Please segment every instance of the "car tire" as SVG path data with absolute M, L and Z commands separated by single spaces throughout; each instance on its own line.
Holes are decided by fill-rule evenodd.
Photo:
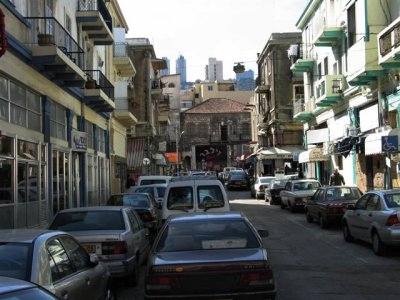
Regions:
M 328 223 L 326 219 L 321 215 L 319 217 L 319 222 L 321 229 L 327 229 L 328 227 Z
M 375 254 L 379 256 L 382 256 L 386 254 L 387 247 L 383 244 L 381 240 L 377 231 L 375 230 L 373 230 L 371 235 L 371 239 L 372 249 Z
M 350 243 L 354 241 L 354 238 L 351 233 L 349 227 L 347 223 L 345 222 L 342 227 L 343 232 L 343 236 L 345 241 Z
M 308 223 L 313 223 L 313 218 L 310 214 L 308 210 L 306 212 L 306 218 Z
M 126 279 L 126 284 L 128 287 L 132 287 L 137 286 L 139 277 L 139 259 L 137 259 L 135 263 L 134 269 L 132 274 L 128 275 Z

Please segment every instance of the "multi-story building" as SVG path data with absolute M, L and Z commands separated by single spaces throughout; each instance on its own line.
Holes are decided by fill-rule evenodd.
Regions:
M 218 60 L 215 58 L 209 58 L 208 61 L 208 65 L 206 65 L 205 70 L 205 80 L 210 82 L 219 81 L 223 81 L 223 62 Z
M 186 89 L 187 83 L 187 73 L 186 64 L 186 60 L 183 55 L 180 55 L 176 61 L 176 73 L 179 74 L 180 74 L 180 84 L 182 89 Z
M 163 88 L 159 71 L 166 68 L 166 64 L 164 60 L 157 58 L 153 46 L 147 38 L 128 38 L 127 41 L 129 50 L 129 54 L 133 60 L 137 73 L 133 80 L 133 88 L 128 90 L 128 96 L 134 108 L 134 115 L 138 122 L 130 128 L 128 138 L 128 172 L 135 175 L 146 174 L 158 174 L 163 173 L 166 163 L 163 153 L 166 137 L 160 135 L 160 128 L 166 127 L 166 124 L 158 124 L 168 122 L 168 120 L 159 119 L 159 106 L 166 108 L 164 96 L 162 92 Z
M 183 133 L 180 137 L 180 147 L 182 154 L 184 169 L 197 169 L 221 171 L 225 166 L 237 166 L 242 157 L 244 151 L 248 151 L 247 146 L 251 140 L 251 113 L 245 110 L 245 105 L 237 101 L 224 98 L 214 98 L 206 101 L 182 113 L 182 125 L 181 129 Z
M 398 142 L 391 142 L 397 149 L 385 150 L 383 141 L 394 139 L 398 140 L 398 120 L 396 90 L 399 84 L 396 80 L 395 44 L 396 20 L 399 16 L 399 4 L 392 0 L 389 5 L 383 5 L 378 1 L 310 1 L 297 23 L 297 27 L 302 30 L 303 39 L 300 58 L 292 65 L 292 70 L 304 73 L 304 91 L 305 99 L 304 106 L 295 115 L 295 119 L 303 121 L 308 151 L 300 154 L 299 161 L 307 166 L 308 175 L 316 177 L 326 183 L 332 169 L 337 168 L 342 172 L 347 184 L 357 184 L 363 191 L 394 186 L 399 186 L 398 175 L 396 171 L 398 146 Z
M 252 70 L 247 70 L 245 71 L 240 73 L 236 73 L 236 82 L 237 90 L 240 91 L 254 91 L 255 87 L 254 71 Z
M 127 28 L 119 9 L 117 1 L 45 1 L 9 1 L 1 0 L 0 8 L 5 15 L 6 32 L 8 44 L 5 54 L 0 58 L 0 160 L 0 175 L 2 179 L 0 185 L 0 228 L 46 226 L 49 219 L 58 210 L 70 207 L 103 204 L 110 193 L 110 142 L 112 123 L 112 113 L 115 109 L 113 82 L 123 80 L 122 76 L 132 76 L 132 67 L 125 73 L 125 67 L 113 61 L 114 26 Z
M 288 51 L 291 44 L 295 44 L 301 41 L 301 32 L 290 32 L 288 33 L 273 33 L 270 37 L 261 53 L 259 55 L 257 61 L 259 74 L 257 80 L 255 104 L 258 118 L 257 122 L 258 136 L 258 149 L 260 149 L 257 155 L 256 168 L 257 174 L 264 174 L 273 175 L 277 169 L 283 170 L 288 168 L 292 171 L 295 171 L 297 167 L 297 154 L 302 151 L 302 135 L 303 131 L 301 123 L 293 120 L 293 102 L 303 98 L 304 96 L 302 90 L 303 84 L 301 76 L 297 76 L 291 72 Z
M 170 75 L 171 71 L 170 66 L 170 61 L 168 57 L 162 57 L 162 58 L 166 63 L 166 67 L 167 65 L 166 69 L 164 69 L 160 70 L 160 76 L 165 76 Z

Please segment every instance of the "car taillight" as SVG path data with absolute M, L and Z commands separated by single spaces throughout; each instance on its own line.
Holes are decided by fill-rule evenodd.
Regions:
M 267 269 L 265 270 L 255 271 L 247 273 L 242 274 L 240 280 L 240 286 L 251 286 L 266 285 L 273 284 L 273 274 L 271 269 Z
M 400 225 L 400 221 L 397 214 L 394 214 L 390 215 L 386 223 L 386 226 L 398 226 Z
M 125 254 L 127 253 L 127 249 L 126 242 L 120 241 L 116 242 L 103 242 L 102 245 L 102 254 L 105 255 L 112 255 Z
M 169 290 L 180 287 L 179 280 L 179 279 L 175 277 L 159 276 L 150 275 L 147 280 L 146 283 L 146 289 L 149 290 Z
M 140 215 L 143 222 L 144 221 L 153 221 L 154 219 L 153 215 L 149 212 L 145 212 Z

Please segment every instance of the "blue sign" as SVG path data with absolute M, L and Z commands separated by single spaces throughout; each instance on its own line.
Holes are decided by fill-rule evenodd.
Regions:
M 381 141 L 382 152 L 398 152 L 398 136 L 396 135 L 389 135 L 387 136 L 382 136 Z

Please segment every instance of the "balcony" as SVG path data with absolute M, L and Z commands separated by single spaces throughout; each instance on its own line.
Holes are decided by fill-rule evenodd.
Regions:
M 270 86 L 266 84 L 262 83 L 259 84 L 258 83 L 255 89 L 255 93 L 261 94 L 262 93 L 268 93 L 270 90 Z
M 335 47 L 340 41 L 343 35 L 344 30 L 342 26 L 337 26 L 333 20 L 332 16 L 328 16 L 322 12 L 316 15 L 314 19 L 313 28 L 314 33 L 315 31 L 315 36 L 314 45 L 320 47 Z
M 379 51 L 378 55 L 379 63 L 384 69 L 400 68 L 400 17 L 393 22 L 378 34 L 378 47 Z
M 153 80 L 151 83 L 151 94 L 154 95 L 161 95 L 162 93 L 163 84 L 162 84 L 161 80 Z
M 344 75 L 324 75 L 323 78 L 316 82 L 315 87 L 316 102 L 316 106 L 321 107 L 327 107 L 332 106 L 337 103 L 343 99 L 344 81 Z
M 129 98 L 125 97 L 120 97 L 122 98 L 116 98 L 115 101 L 115 109 L 113 113 L 115 118 L 122 124 L 127 128 L 130 128 L 130 126 L 135 125 L 138 121 L 134 115 L 133 114 L 134 109 Z
M 112 19 L 110 14 L 103 0 L 79 0 L 78 5 L 78 10 L 76 13 L 76 19 L 78 24 L 82 26 L 82 31 L 86 32 L 88 38 L 92 40 L 95 45 L 111 45 L 114 40 L 112 32 Z
M 73 38 L 67 30 L 63 28 L 61 24 L 54 18 L 45 17 L 27 17 L 26 20 L 31 23 L 31 35 L 30 44 L 32 52 L 33 62 L 41 71 L 41 72 L 51 80 L 61 86 L 70 87 L 82 87 L 86 79 L 86 75 L 83 70 L 84 62 L 84 51 Z
M 131 59 L 128 54 L 128 50 L 127 43 L 115 43 L 114 46 L 113 57 L 113 61 L 114 65 L 117 70 L 118 74 L 123 77 L 134 77 L 136 73 L 136 70 Z
M 305 98 L 298 98 L 294 100 L 293 105 L 293 116 L 295 121 L 306 122 L 307 122 L 313 118 L 314 116 L 312 112 L 313 108 L 313 101 L 308 99 L 307 104 L 304 99 Z
M 304 48 L 302 44 L 297 46 L 299 51 L 298 51 L 297 55 L 293 55 L 294 60 L 290 68 L 292 72 L 301 73 L 308 73 L 312 72 L 315 62 L 315 61 L 309 54 L 304 52 Z
M 109 112 L 114 111 L 115 107 L 114 98 L 114 87 L 102 72 L 98 70 L 85 70 L 88 80 L 85 85 L 84 94 L 84 100 L 87 105 L 97 112 Z

